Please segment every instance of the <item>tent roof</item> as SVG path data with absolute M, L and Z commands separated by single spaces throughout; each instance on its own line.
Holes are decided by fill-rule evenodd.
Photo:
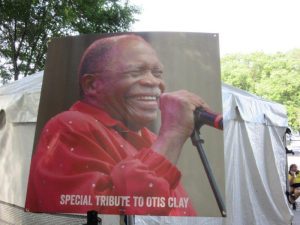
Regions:
M 41 89 L 43 77 L 43 71 L 31 75 L 24 78 L 0 87 L 0 111 L 3 110 L 6 116 L 6 120 L 10 122 L 36 122 Z
M 234 87 L 227 84 L 222 84 L 222 92 L 223 110 L 223 114 L 224 120 L 241 119 L 247 122 L 259 123 L 269 125 L 273 125 L 283 127 L 287 127 L 288 125 L 287 115 L 285 107 L 281 104 L 267 100 L 255 95 L 240 89 Z
M 0 88 L 0 97 L 4 96 L 5 95 L 10 95 L 22 93 L 27 93 L 40 92 L 41 88 L 42 81 L 43 75 L 43 71 L 41 71 L 34 74 L 5 85 L 1 87 Z

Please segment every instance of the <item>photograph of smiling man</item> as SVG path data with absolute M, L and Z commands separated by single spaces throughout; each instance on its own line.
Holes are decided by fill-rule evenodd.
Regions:
M 36 135 L 38 137 L 32 160 L 25 210 L 32 212 L 69 213 L 85 213 L 90 210 L 96 210 L 102 214 L 154 215 L 173 216 L 220 216 L 200 160 L 194 160 L 196 154 L 188 141 L 194 128 L 194 110 L 200 106 L 206 112 L 221 111 L 221 99 L 220 78 L 217 36 L 210 34 L 162 33 L 144 33 L 138 34 L 129 33 L 99 36 L 91 35 L 56 39 L 50 44 L 39 112 L 39 124 Z M 208 150 L 214 152 L 207 156 L 212 159 L 212 167 L 224 196 L 224 172 L 222 132 L 209 128 L 204 128 L 206 134 L 212 138 L 204 137 Z M 60 98 L 50 100 L 55 86 L 60 94 Z M 208 139 L 218 138 L 217 145 Z M 193 70 L 202 67 L 196 76 Z M 191 58 L 192 62 L 177 62 Z M 198 87 L 189 86 L 195 82 L 199 83 Z M 161 49 L 160 44 L 165 44 L 166 50 Z M 214 46 L 210 50 L 206 44 Z M 73 68 L 79 64 L 77 72 Z M 206 88 L 199 92 L 198 88 Z

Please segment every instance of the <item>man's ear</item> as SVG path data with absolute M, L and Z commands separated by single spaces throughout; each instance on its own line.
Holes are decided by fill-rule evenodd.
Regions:
M 85 74 L 81 77 L 80 81 L 83 93 L 86 96 L 90 96 L 95 94 L 96 88 L 96 83 L 97 77 L 93 74 Z

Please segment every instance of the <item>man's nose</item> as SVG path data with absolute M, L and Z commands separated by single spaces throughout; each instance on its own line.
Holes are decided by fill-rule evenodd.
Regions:
M 139 83 L 143 85 L 154 86 L 158 86 L 163 82 L 162 79 L 157 77 L 152 74 L 151 70 L 147 70 L 149 71 L 146 71 L 144 75 L 141 78 L 139 82 L 141 82 Z

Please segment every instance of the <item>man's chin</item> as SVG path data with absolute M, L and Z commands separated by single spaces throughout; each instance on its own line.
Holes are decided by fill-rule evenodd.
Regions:
M 147 113 L 146 112 L 142 113 L 136 114 L 130 117 L 131 124 L 134 126 L 139 127 L 141 128 L 146 126 L 153 122 L 157 119 L 157 112 Z

